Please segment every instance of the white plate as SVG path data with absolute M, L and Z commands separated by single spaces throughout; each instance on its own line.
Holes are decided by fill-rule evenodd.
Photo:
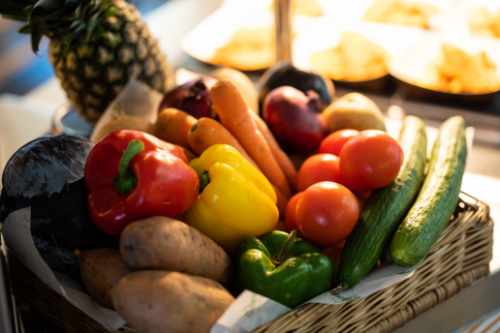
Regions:
M 404 82 L 426 89 L 442 93 L 461 95 L 483 95 L 495 93 L 500 89 L 500 87 L 490 91 L 484 91 L 480 93 L 471 93 L 467 92 L 455 93 L 448 91 L 437 90 L 432 86 L 436 79 L 436 73 L 432 66 L 439 57 L 443 43 L 448 43 L 456 46 L 470 53 L 476 53 L 481 51 L 485 51 L 491 60 L 496 64 L 497 71 L 497 75 L 500 79 L 500 42 L 487 38 L 481 38 L 466 36 L 461 36 L 441 35 L 428 33 L 421 36 L 422 37 L 396 57 L 393 57 L 389 67 L 391 75 Z
M 216 65 L 227 65 L 229 64 L 219 63 L 214 58 L 217 50 L 227 44 L 235 33 L 242 28 L 264 28 L 269 29 L 269 34 L 274 34 L 274 15 L 269 6 L 268 1 L 261 0 L 255 1 L 249 1 L 234 0 L 230 1 L 226 1 L 223 6 L 218 9 L 211 15 L 206 18 L 187 35 L 183 42 L 183 50 L 192 57 L 206 63 Z M 293 29 L 296 40 L 302 34 L 309 35 L 317 21 L 323 20 L 320 18 L 310 18 L 303 16 L 295 16 L 293 22 Z M 265 65 L 245 66 L 232 66 L 237 69 L 244 70 L 261 70 L 271 66 L 271 63 Z
M 205 19 L 189 33 L 183 42 L 183 50 L 192 57 L 203 62 L 216 65 L 225 65 L 214 62 L 214 57 L 218 49 L 228 43 L 235 32 L 242 28 L 251 28 L 264 27 L 269 28 L 272 34 L 273 13 L 263 10 L 258 3 L 250 2 L 235 6 L 233 1 L 227 3 Z M 263 69 L 265 68 L 256 67 L 251 70 Z
M 386 51 L 388 59 L 387 60 L 389 64 L 392 58 L 406 51 L 411 44 L 427 32 L 420 29 L 409 27 L 398 26 L 375 23 L 361 22 L 338 24 L 324 20 L 315 24 L 310 30 L 299 35 L 294 44 L 294 61 L 296 66 L 305 70 L 312 70 L 312 65 L 310 59 L 314 53 L 332 48 L 338 45 L 342 32 L 355 32 L 365 37 L 369 40 L 379 45 Z

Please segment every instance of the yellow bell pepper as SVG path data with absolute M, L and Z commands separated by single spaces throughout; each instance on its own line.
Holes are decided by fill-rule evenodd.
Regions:
M 259 236 L 273 230 L 277 225 L 279 214 L 276 204 L 277 198 L 274 189 L 265 176 L 232 146 L 221 144 L 217 144 L 206 149 L 200 157 L 191 161 L 191 165 L 197 172 L 201 179 L 200 186 L 202 190 L 196 202 L 186 214 L 186 221 L 228 250 L 233 250 L 246 238 Z

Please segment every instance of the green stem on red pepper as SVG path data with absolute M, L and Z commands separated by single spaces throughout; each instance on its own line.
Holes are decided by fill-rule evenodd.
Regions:
M 118 175 L 114 182 L 116 190 L 121 194 L 125 195 L 132 191 L 135 188 L 137 180 L 135 175 L 130 171 L 129 167 L 130 163 L 135 156 L 144 150 L 145 147 L 143 142 L 135 139 L 130 141 L 127 147 L 123 153 L 119 162 Z

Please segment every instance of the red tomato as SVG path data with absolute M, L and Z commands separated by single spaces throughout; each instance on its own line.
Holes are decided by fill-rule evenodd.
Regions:
M 327 136 L 321 143 L 319 148 L 318 153 L 326 153 L 333 154 L 339 156 L 341 150 L 345 143 L 360 133 L 359 131 L 352 129 L 344 129 L 335 132 Z
M 292 230 L 297 229 L 297 225 L 296 212 L 297 205 L 301 196 L 302 192 L 298 192 L 300 193 L 295 194 L 288 202 L 285 213 L 285 228 L 288 232 Z
M 303 191 L 311 185 L 323 181 L 331 181 L 335 182 L 339 180 L 340 176 L 339 159 L 338 157 L 332 154 L 318 154 L 310 157 L 304 162 L 299 170 L 297 177 L 297 186 L 299 191 Z
M 375 130 L 367 130 L 361 132 L 358 136 L 353 138 L 346 143 L 342 149 L 340 155 L 340 162 L 341 182 L 351 189 L 358 191 L 370 190 L 384 187 L 390 184 L 396 177 L 403 161 L 403 150 L 396 140 L 383 131 Z
M 354 194 L 349 189 L 342 185 L 334 182 L 320 182 L 309 187 L 302 194 L 296 209 L 296 219 L 299 229 L 305 238 L 318 245 L 327 247 L 346 239 L 352 231 L 357 222 L 360 213 L 360 209 L 358 201 Z

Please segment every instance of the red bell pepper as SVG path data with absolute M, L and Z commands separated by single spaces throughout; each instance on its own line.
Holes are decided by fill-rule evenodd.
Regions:
M 198 196 L 199 180 L 197 173 L 187 164 L 188 160 L 182 148 L 165 142 L 153 136 L 143 132 L 131 130 L 121 130 L 111 133 L 93 147 L 87 159 L 85 167 L 85 179 L 88 192 L 88 203 L 91 220 L 104 232 L 111 235 L 119 235 L 127 224 L 137 219 L 152 216 L 163 216 L 174 217 L 184 212 L 192 206 Z

